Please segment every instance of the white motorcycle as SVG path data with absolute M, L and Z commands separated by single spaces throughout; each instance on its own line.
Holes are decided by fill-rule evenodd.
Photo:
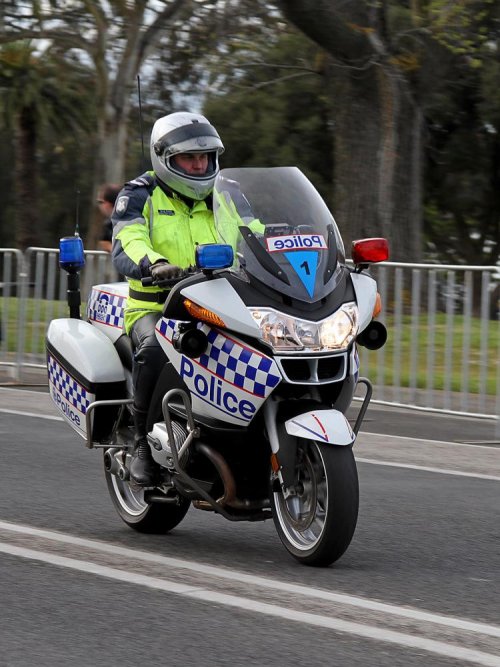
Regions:
M 164 533 L 176 527 L 190 507 L 219 513 L 230 521 L 258 521 L 272 517 L 281 541 L 292 556 L 306 565 L 328 565 L 340 557 L 351 542 L 357 520 L 359 492 L 353 446 L 371 397 L 371 382 L 359 376 L 358 343 L 375 350 L 386 342 L 386 329 L 375 317 L 378 301 L 376 283 L 367 271 L 369 264 L 388 259 L 387 241 L 369 238 L 353 243 L 353 267 L 346 266 L 343 244 L 336 223 L 315 188 L 296 167 L 265 169 L 222 169 L 214 188 L 214 214 L 220 243 L 197 247 L 197 271 L 180 280 L 168 294 L 155 332 L 166 359 L 148 412 L 148 439 L 153 457 L 161 468 L 161 480 L 155 488 L 138 488 L 129 480 L 129 466 L 134 446 L 131 373 L 133 353 L 130 338 L 123 333 L 123 307 L 128 291 L 127 283 L 94 285 L 88 300 L 86 321 L 79 319 L 78 272 L 84 261 L 80 237 L 61 239 L 60 265 L 67 270 L 70 317 L 51 321 L 47 335 L 47 361 L 50 392 L 58 411 L 91 448 L 103 448 L 106 481 L 115 509 L 126 524 L 141 532 Z M 345 415 L 358 383 L 365 385 L 365 395 L 352 428 Z

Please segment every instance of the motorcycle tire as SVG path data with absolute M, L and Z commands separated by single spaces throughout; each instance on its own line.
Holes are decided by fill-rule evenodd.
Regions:
M 106 482 L 111 499 L 116 510 L 121 519 L 131 528 L 141 533 L 154 534 L 165 534 L 177 526 L 185 516 L 190 506 L 190 500 L 181 497 L 179 504 L 147 503 L 144 499 L 144 491 L 132 489 L 129 483 L 112 474 L 105 468 Z
M 359 490 L 357 470 L 351 446 L 337 446 L 327 445 L 310 440 L 299 440 L 296 464 L 299 491 L 296 495 L 285 498 L 281 489 L 277 490 L 275 482 L 271 495 L 271 505 L 275 527 L 284 546 L 293 557 L 303 564 L 318 566 L 327 566 L 334 562 L 345 552 L 351 541 L 356 527 L 359 504 Z

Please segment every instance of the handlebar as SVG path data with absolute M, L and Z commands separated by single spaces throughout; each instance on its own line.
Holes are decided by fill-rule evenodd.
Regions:
M 182 270 L 181 274 L 177 277 L 170 279 L 163 280 L 159 281 L 155 281 L 151 276 L 142 278 L 141 282 L 143 286 L 172 287 L 176 285 L 180 282 L 186 278 L 196 274 L 199 272 L 196 268 L 191 268 Z

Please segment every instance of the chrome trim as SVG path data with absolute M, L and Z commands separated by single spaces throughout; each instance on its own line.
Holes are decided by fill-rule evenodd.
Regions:
M 116 399 L 98 400 L 93 402 L 88 405 L 85 416 L 86 434 L 86 444 L 87 448 L 109 448 L 110 444 L 100 444 L 94 443 L 92 438 L 93 420 L 93 411 L 100 406 L 121 406 L 121 411 L 123 411 L 124 407 L 133 403 L 133 399 Z M 120 412 L 118 419 L 122 417 Z
M 343 381 L 347 374 L 348 362 L 348 352 L 346 351 L 339 354 L 319 355 L 313 356 L 309 355 L 300 357 L 295 356 L 291 357 L 288 355 L 281 357 L 275 356 L 274 359 L 277 364 L 285 382 L 290 384 L 305 385 L 320 385 Z M 310 375 L 308 380 L 291 380 L 282 364 L 282 361 L 303 361 L 307 362 L 310 370 Z M 318 378 L 318 360 L 333 359 L 337 359 L 341 358 L 343 362 L 341 370 L 335 376 L 328 378 Z

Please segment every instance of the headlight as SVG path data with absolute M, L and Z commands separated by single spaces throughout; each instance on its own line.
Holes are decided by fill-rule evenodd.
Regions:
M 351 342 L 357 333 L 358 329 L 358 311 L 357 307 L 354 303 L 350 303 L 343 306 L 330 318 L 320 323 L 320 339 L 323 346 L 328 349 L 339 349 L 346 348 Z
M 261 308 L 248 308 L 251 314 L 261 329 L 263 341 L 270 345 L 275 352 L 310 351 L 318 352 L 332 350 L 341 350 L 346 349 L 355 337 L 358 330 L 358 310 L 355 303 L 343 304 L 332 316 L 319 322 L 312 322 L 295 318 L 271 309 Z

